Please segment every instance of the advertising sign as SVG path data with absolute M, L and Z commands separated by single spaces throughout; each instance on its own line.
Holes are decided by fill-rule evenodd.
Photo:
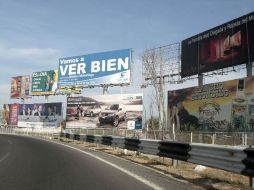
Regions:
M 59 59 L 59 74 L 58 83 L 59 87 L 70 86 L 86 86 L 90 85 L 113 84 L 117 84 L 130 83 L 130 76 L 131 54 L 131 49 L 125 49 L 121 50 L 111 51 L 109 52 L 97 53 L 86 55 L 70 57 L 62 58 Z
M 19 113 L 18 120 L 18 127 L 31 127 L 35 128 L 52 127 L 57 127 L 58 124 L 63 120 L 62 111 L 62 103 L 38 103 L 36 104 L 19 104 L 19 110 L 18 115 Z
M 12 77 L 11 84 L 11 98 L 24 98 L 24 97 L 29 95 L 30 81 L 30 76 L 18 76 L 16 77 Z
M 65 94 L 81 94 L 82 88 L 78 87 L 68 87 L 70 88 L 66 87 L 61 87 L 63 88 L 58 88 L 55 93 L 58 95 Z
M 10 125 L 10 105 L 8 104 L 3 104 L 3 106 L 1 110 L 1 125 Z
M 17 126 L 18 122 L 18 118 L 19 104 L 10 104 L 9 106 L 10 110 L 9 115 L 9 121 L 10 125 L 15 126 Z
M 51 71 L 35 72 L 32 75 L 32 80 L 31 95 L 46 95 L 55 94 L 55 92 L 57 89 L 57 85 L 58 71 L 56 70 L 49 70 Z
M 114 127 L 123 128 L 128 128 L 128 123 L 132 123 L 136 121 L 142 121 L 142 111 L 143 107 L 142 102 L 142 94 L 116 94 L 112 95 L 101 95 L 86 97 L 81 96 L 77 97 L 68 97 L 67 100 L 66 128 L 110 128 Z M 133 128 L 135 130 L 135 124 Z
M 181 71 L 181 76 L 184 77 L 189 76 L 220 69 L 227 67 L 234 66 L 250 62 L 254 60 L 254 12 L 251 13 L 226 23 L 214 28 L 182 41 Z
M 177 130 L 186 131 L 200 130 L 201 131 L 254 131 L 254 77 L 249 77 L 242 79 L 229 81 L 221 83 L 210 84 L 199 87 L 195 87 L 173 91 L 168 92 L 168 109 L 170 124 L 174 123 Z
M 0 124 L 4 126 L 10 126 L 14 127 L 17 126 L 18 116 L 18 104 L 5 104 L 1 107 L 0 111 L 1 109 L 0 118 Z

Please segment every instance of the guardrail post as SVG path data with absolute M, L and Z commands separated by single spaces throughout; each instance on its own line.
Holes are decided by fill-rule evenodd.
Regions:
M 178 160 L 172 159 L 172 164 L 175 169 L 178 165 Z
M 247 146 L 248 142 L 248 137 L 246 132 L 245 134 L 245 146 Z
M 212 134 L 212 144 L 215 144 L 215 134 Z
M 245 144 L 244 137 L 244 133 L 242 133 L 242 143 L 243 147 Z
M 202 133 L 199 133 L 198 138 L 199 138 L 199 142 L 197 143 L 202 143 L 203 140 L 201 139 L 203 138 Z
M 253 177 L 249 177 L 249 186 L 252 188 L 254 188 L 254 178 Z
M 190 136 L 190 143 L 194 142 L 193 141 L 193 133 L 191 131 Z

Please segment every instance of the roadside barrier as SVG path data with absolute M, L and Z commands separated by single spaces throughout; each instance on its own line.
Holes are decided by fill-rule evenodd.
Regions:
M 237 173 L 241 173 L 245 168 L 245 166 L 242 161 L 246 158 L 246 154 L 244 152 L 244 147 L 233 147 L 216 145 L 200 144 L 191 144 L 190 158 L 189 157 L 188 162 L 190 162 L 203 165 L 221 169 L 232 172 Z
M 197 143 L 193 144 L 182 143 L 167 141 L 151 140 L 132 138 L 127 138 L 115 136 L 109 136 L 87 135 L 80 135 L 84 137 L 79 139 L 87 142 L 101 144 L 120 148 L 147 154 L 150 154 L 173 159 L 185 161 L 206 166 L 224 170 L 252 177 L 254 177 L 254 148 L 250 148 L 231 146 L 216 145 L 200 144 Z M 78 139 L 76 135 L 65 133 L 60 135 L 74 140 Z
M 245 168 L 242 172 L 242 174 L 249 176 L 254 177 L 254 148 L 248 148 L 243 151 L 247 154 L 247 157 L 243 160 L 244 166 L 245 164 Z

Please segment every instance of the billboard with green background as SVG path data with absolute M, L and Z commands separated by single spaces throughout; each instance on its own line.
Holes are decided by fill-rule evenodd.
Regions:
M 57 89 L 57 85 L 58 71 L 56 70 L 49 70 L 51 71 L 35 72 L 32 75 L 31 96 L 32 95 L 46 95 L 55 94 L 55 92 Z

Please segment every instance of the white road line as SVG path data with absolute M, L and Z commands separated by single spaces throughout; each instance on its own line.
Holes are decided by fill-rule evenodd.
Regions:
M 10 154 L 10 152 L 6 153 L 1 159 L 0 157 L 0 162 L 4 161 Z
M 47 141 L 50 142 L 64 146 L 78 151 L 83 153 L 87 155 L 97 159 L 113 167 L 130 176 L 141 182 L 150 187 L 153 189 L 158 190 L 164 190 L 163 188 L 150 181 L 149 181 L 142 177 L 131 172 L 108 161 L 92 154 L 81 150 L 77 148 L 71 146 L 56 142 L 51 141 Z

